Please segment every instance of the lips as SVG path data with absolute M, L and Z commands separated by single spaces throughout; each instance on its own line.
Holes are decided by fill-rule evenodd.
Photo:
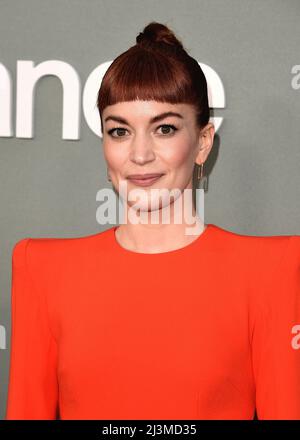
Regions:
M 164 175 L 162 174 L 146 174 L 144 175 L 130 175 L 128 178 L 131 182 L 139 186 L 148 186 L 155 182 L 156 181 L 161 177 Z M 136 177 L 133 176 L 138 176 Z
M 144 179 L 148 179 L 156 177 L 159 177 L 163 174 L 159 173 L 151 173 L 147 174 L 133 174 L 128 176 L 127 178 L 130 179 L 140 180 Z

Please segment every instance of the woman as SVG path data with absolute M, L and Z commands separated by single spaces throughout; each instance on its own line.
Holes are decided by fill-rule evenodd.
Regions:
M 189 197 L 182 196 L 191 190 L 195 163 L 202 168 L 213 145 L 214 127 L 210 122 L 206 80 L 198 63 L 188 55 L 172 31 L 162 24 L 151 22 L 137 38 L 137 44 L 114 60 L 103 78 L 98 97 L 105 157 L 114 189 L 119 193 L 121 184 L 127 184 L 126 212 L 131 220 L 94 235 L 70 239 L 25 238 L 16 243 L 13 252 L 12 305 L 12 346 L 6 419 L 253 419 L 256 413 L 257 419 L 300 419 L 300 235 L 262 237 L 241 235 L 211 224 L 204 225 Z M 151 189 L 180 189 L 171 200 L 167 195 L 161 199 Z M 192 222 L 185 215 L 177 223 L 178 206 L 193 213 Z M 143 195 L 138 206 L 133 201 L 137 188 Z M 158 221 L 149 221 L 153 213 L 158 214 Z M 169 221 L 163 221 L 163 213 L 169 213 Z M 143 181 L 148 173 L 156 175 Z M 144 222 L 134 221 L 139 215 Z

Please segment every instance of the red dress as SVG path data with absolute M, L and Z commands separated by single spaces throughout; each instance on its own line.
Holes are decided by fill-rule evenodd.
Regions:
M 126 250 L 116 241 L 115 226 L 94 235 L 72 238 L 25 238 L 17 242 L 13 250 L 11 313 L 11 351 L 6 419 L 191 419 L 253 419 L 256 407 L 257 419 L 300 419 L 300 236 L 249 236 L 235 233 L 209 223 L 203 233 L 187 246 L 173 251 L 151 254 Z

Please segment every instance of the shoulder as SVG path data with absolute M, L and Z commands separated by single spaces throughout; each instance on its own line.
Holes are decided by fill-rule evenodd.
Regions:
M 215 228 L 213 244 L 214 255 L 215 261 L 220 260 L 222 265 L 227 265 L 229 271 L 244 281 L 251 296 L 257 302 L 268 300 L 268 296 L 277 295 L 281 295 L 282 286 L 292 282 L 294 287 L 298 281 L 296 281 L 300 274 L 300 235 L 251 235 L 239 233 L 217 226 Z
M 53 262 L 60 263 L 79 255 L 90 254 L 95 250 L 104 250 L 106 245 L 108 244 L 114 229 L 114 226 L 107 229 L 98 233 L 84 236 L 67 238 L 64 237 L 60 238 L 55 237 L 51 238 L 46 237 L 36 238 L 28 237 L 18 240 L 14 245 L 12 251 L 12 261 L 14 266 L 24 266 L 27 262 L 39 267 L 41 263 Z
M 15 243 L 13 247 L 12 254 L 12 261 L 13 265 L 17 267 L 21 267 L 25 266 L 26 253 L 28 244 L 30 238 L 23 238 Z
M 294 246 L 299 248 L 299 242 L 300 236 L 286 235 L 255 235 L 245 234 L 224 228 L 213 224 L 212 226 L 215 232 L 215 243 L 217 243 L 219 249 L 229 250 L 236 253 L 241 257 L 244 255 L 247 256 L 248 262 L 251 257 L 255 259 L 255 261 L 263 261 L 267 264 L 276 263 L 281 257 L 287 248 L 291 240 L 295 242 Z
M 292 235 L 290 236 L 289 247 L 289 254 L 294 260 L 300 264 L 300 235 Z
M 264 236 L 241 234 L 217 226 L 215 236 L 218 249 L 226 250 L 226 254 L 222 256 L 222 260 L 235 274 L 239 274 L 240 279 L 245 280 L 246 289 L 249 294 L 248 298 L 250 311 L 250 324 L 257 317 L 264 319 L 272 319 L 276 316 L 294 316 L 297 310 L 300 310 L 300 235 L 272 235 Z

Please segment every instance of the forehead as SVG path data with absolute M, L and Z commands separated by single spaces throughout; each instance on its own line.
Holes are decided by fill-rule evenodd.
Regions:
M 175 104 L 153 101 L 134 100 L 136 101 L 129 101 L 121 102 L 105 107 L 103 114 L 104 120 L 106 117 L 111 115 L 123 117 L 129 120 L 143 121 L 147 121 L 153 117 L 159 114 L 164 113 L 169 111 L 178 113 L 182 115 L 182 120 L 190 118 L 194 116 L 194 109 L 192 105 L 183 103 Z

